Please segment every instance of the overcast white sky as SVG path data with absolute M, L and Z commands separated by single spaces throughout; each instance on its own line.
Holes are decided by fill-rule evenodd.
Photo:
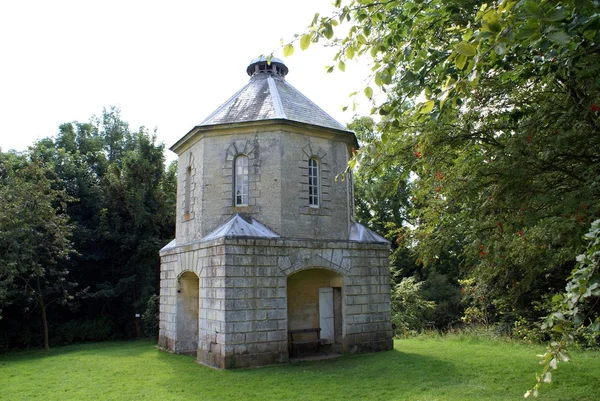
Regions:
M 0 149 L 24 150 L 37 139 L 55 135 L 61 122 L 86 121 L 94 114 L 100 115 L 103 107 L 118 106 L 133 130 L 142 125 L 152 130 L 157 127 L 159 140 L 170 146 L 243 86 L 247 82 L 246 67 L 253 58 L 280 48 L 280 38 L 288 40 L 308 26 L 315 12 L 326 14 L 331 10 L 330 0 L 274 1 L 270 2 L 234 0 L 224 1 L 112 1 L 22 1 L 0 0 Z M 332 63 L 333 50 L 313 46 L 307 52 L 298 50 L 284 61 L 289 68 L 288 81 L 341 123 L 346 123 L 353 117 L 351 112 L 342 113 L 341 106 L 350 102 L 348 94 L 360 88 L 368 73 L 366 64 L 349 64 L 345 73 L 326 74 L 324 66 Z M 371 107 L 365 104 L 363 114 Z M 282 57 L 280 50 L 274 55 Z

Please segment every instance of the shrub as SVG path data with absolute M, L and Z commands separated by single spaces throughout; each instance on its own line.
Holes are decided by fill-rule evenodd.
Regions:
M 421 290 L 423 282 L 417 282 L 415 277 L 405 278 L 394 287 L 392 294 L 392 323 L 395 331 L 395 335 L 400 335 L 405 336 L 422 330 L 427 326 L 426 313 L 434 308 L 435 302 L 424 300 Z
M 111 338 L 112 330 L 112 323 L 103 317 L 99 317 L 95 319 L 81 320 L 72 320 L 59 325 L 52 329 L 50 334 L 52 335 L 51 343 L 54 345 L 65 344 L 69 344 L 77 342 L 96 341 L 104 341 Z
M 158 338 L 159 326 L 159 295 L 153 294 L 149 299 L 146 305 L 146 309 L 142 315 L 141 319 L 142 321 L 142 326 L 144 334 L 148 337 L 154 338 Z

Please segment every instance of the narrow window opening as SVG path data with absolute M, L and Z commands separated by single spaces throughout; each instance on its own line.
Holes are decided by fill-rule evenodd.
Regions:
M 237 156 L 235 161 L 234 182 L 235 206 L 248 206 L 248 184 L 249 180 L 248 169 L 248 157 L 244 155 Z
M 187 215 L 190 213 L 191 209 L 191 180 L 192 170 L 191 166 L 188 166 L 186 170 L 185 176 L 184 195 L 185 196 L 184 201 L 184 214 Z
M 319 197 L 320 187 L 319 182 L 320 178 L 319 169 L 319 162 L 314 158 L 310 158 L 308 164 L 309 193 L 309 206 L 314 207 L 319 207 Z

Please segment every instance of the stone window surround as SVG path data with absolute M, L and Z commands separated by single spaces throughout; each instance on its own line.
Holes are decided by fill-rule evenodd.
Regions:
M 222 193 L 223 207 L 222 212 L 223 216 L 228 216 L 235 213 L 241 212 L 251 214 L 255 214 L 258 210 L 257 201 L 261 195 L 257 185 L 260 180 L 260 161 L 257 156 L 258 152 L 255 140 L 245 139 L 234 139 L 226 150 L 225 154 L 225 158 L 222 170 Z M 248 204 L 235 206 L 235 159 L 241 155 L 245 155 L 248 159 Z
M 320 169 L 320 161 L 315 157 L 310 157 L 308 163 L 309 192 L 309 206 L 315 208 L 320 208 L 320 199 L 321 195 L 320 180 L 321 176 Z
M 234 173 L 233 171 L 234 179 L 234 189 L 233 193 L 234 201 L 234 206 L 238 207 L 243 206 L 248 206 L 249 186 L 248 177 L 249 179 L 249 170 L 248 155 L 241 153 L 234 158 Z M 239 172 L 240 167 L 243 170 Z M 246 172 L 243 171 L 245 167 Z
M 302 158 L 299 164 L 300 171 L 299 192 L 299 197 L 301 201 L 299 213 L 303 215 L 321 215 L 332 216 L 331 203 L 331 180 L 330 178 L 331 172 L 327 158 L 327 153 L 321 148 L 313 149 L 310 143 L 302 149 Z M 319 179 L 319 207 L 309 205 L 309 191 L 308 164 L 310 159 L 316 159 L 318 163 Z
M 191 151 L 188 157 L 188 163 L 185 168 L 186 174 L 184 174 L 183 183 L 184 192 L 182 197 L 181 204 L 181 210 L 184 211 L 182 218 L 183 222 L 191 220 L 195 217 L 194 207 L 196 200 L 195 192 L 196 186 L 196 178 L 195 180 L 196 173 L 195 160 Z M 188 205 L 185 203 L 189 200 L 190 204 Z M 185 193 L 188 189 L 191 193 Z M 188 183 L 187 181 L 188 179 L 192 180 Z M 191 172 L 188 174 L 187 172 Z

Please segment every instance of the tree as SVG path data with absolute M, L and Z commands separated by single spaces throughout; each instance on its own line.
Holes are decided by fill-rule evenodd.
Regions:
M 5 306 L 11 303 L 20 302 L 25 306 L 26 312 L 30 307 L 39 308 L 43 333 L 43 344 L 45 349 L 49 349 L 49 339 L 47 309 L 51 304 L 57 302 L 65 304 L 73 298 L 73 290 L 75 283 L 69 281 L 69 273 L 64 263 L 74 252 L 71 241 L 72 227 L 65 211 L 67 204 L 71 199 L 64 191 L 55 188 L 54 174 L 38 160 L 12 154 L 0 154 L 0 289 L 0 306 Z
M 532 322 L 550 310 L 531 306 L 542 305 L 563 288 L 578 255 L 585 247 L 582 235 L 600 214 L 598 178 L 600 170 L 600 96 L 600 47 L 596 38 L 600 25 L 600 4 L 595 1 L 503 1 L 487 3 L 467 0 L 395 1 L 360 0 L 335 3 L 337 10 L 333 16 L 316 16 L 308 32 L 298 38 L 301 48 L 306 48 L 314 41 L 329 41 L 339 49 L 334 61 L 342 71 L 347 60 L 363 54 L 372 59 L 373 67 L 372 83 L 362 91 L 371 100 L 374 86 L 379 87 L 388 97 L 372 109 L 382 116 L 381 135 L 374 145 L 366 147 L 356 156 L 360 161 L 364 154 L 375 154 L 382 170 L 400 166 L 413 172 L 414 182 L 411 192 L 417 224 L 411 238 L 424 265 L 435 263 L 448 249 L 460 260 L 462 277 L 470 280 L 469 289 L 476 288 L 478 294 L 467 294 L 472 301 L 471 307 L 490 316 L 491 322 L 509 325 L 521 316 Z M 598 306 L 590 302 L 584 314 L 589 316 L 588 325 L 599 315 Z M 333 37 L 338 24 L 350 24 L 340 39 Z M 289 43 L 284 49 L 288 54 L 295 44 Z
M 412 195 L 414 178 L 410 165 L 387 163 L 380 163 L 380 157 L 390 157 L 387 152 L 370 151 L 362 153 L 360 160 L 355 166 L 353 174 L 355 186 L 355 207 L 356 218 L 359 222 L 384 235 L 392 241 L 393 252 L 390 259 L 391 276 L 393 285 L 400 285 L 405 279 L 412 278 L 418 286 L 417 292 L 424 300 L 433 302 L 433 307 L 424 309 L 418 316 L 422 319 L 418 325 L 411 325 L 410 330 L 418 330 L 426 327 L 444 331 L 459 324 L 463 308 L 460 301 L 459 270 L 458 260 L 453 255 L 453 249 L 445 250 L 425 269 L 415 251 L 411 237 L 411 228 L 418 223 L 414 217 L 417 206 Z M 359 117 L 348 123 L 348 128 L 355 132 L 363 148 L 379 149 L 378 141 L 382 134 L 371 117 Z
M 75 224 L 75 246 L 79 254 L 71 260 L 73 273 L 87 293 L 80 301 L 81 315 L 75 314 L 72 319 L 83 320 L 86 315 L 103 317 L 111 328 L 112 335 L 129 337 L 137 333 L 135 315 L 143 313 L 150 297 L 158 291 L 159 269 L 158 250 L 174 236 L 174 225 L 176 187 L 174 169 L 164 170 L 164 145 L 156 143 L 156 136 L 142 127 L 136 132 L 131 131 L 128 124 L 121 119 L 120 111 L 114 107 L 103 111 L 102 117 L 93 117 L 89 123 L 74 122 L 61 125 L 56 140 L 43 140 L 37 144 L 36 151 L 54 165 L 63 189 L 78 199 L 67 208 Z
M 6 166 L 2 174 L 6 196 L 19 196 L 22 202 L 14 203 L 0 212 L 12 231 L 1 230 L 0 235 L 7 241 L 13 241 L 31 230 L 23 229 L 41 219 L 51 227 L 53 220 L 31 208 L 24 208 L 39 197 L 27 198 L 26 193 L 45 194 L 45 202 L 51 202 L 60 218 L 68 220 L 69 244 L 74 251 L 66 258 L 53 260 L 47 253 L 35 253 L 45 270 L 40 282 L 44 295 L 50 343 L 65 343 L 113 338 L 130 338 L 138 334 L 139 323 L 135 316 L 139 313 L 153 316 L 157 305 L 149 301 L 158 293 L 159 271 L 159 250 L 174 237 L 176 186 L 176 164 L 164 168 L 164 146 L 156 141 L 156 135 L 142 128 L 133 133 L 121 118 L 118 109 L 112 108 L 86 122 L 62 123 L 55 138 L 45 138 L 35 143 L 26 155 L 1 154 Z M 35 296 L 23 297 L 24 291 L 16 291 L 15 270 L 3 269 L 0 273 L 0 306 L 4 319 L 0 320 L 0 348 L 33 345 L 38 333 L 22 310 L 31 310 Z M 55 307 L 65 297 L 53 301 L 61 285 L 68 289 L 67 282 L 78 282 L 77 297 L 65 308 Z M 18 261 L 20 257 L 12 248 L 2 247 L 0 260 Z M 38 166 L 36 174 L 26 172 L 25 166 Z M 47 260 L 54 267 L 50 270 L 44 265 Z M 68 277 L 57 274 L 68 271 Z M 150 328 L 153 319 L 146 319 Z M 13 186 L 18 180 L 20 186 Z

